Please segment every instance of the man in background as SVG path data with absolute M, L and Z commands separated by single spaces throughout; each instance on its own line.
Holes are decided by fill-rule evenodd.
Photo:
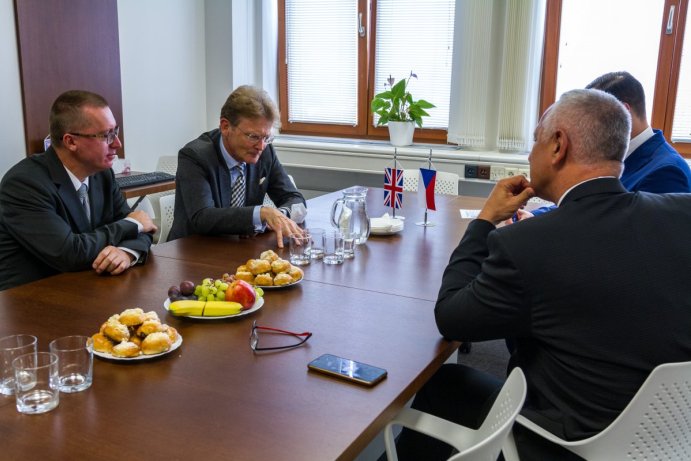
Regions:
M 444 273 L 434 315 L 441 334 L 449 340 L 479 341 L 512 337 L 515 343 L 508 368 L 520 367 L 526 375 L 529 391 L 521 414 L 565 440 L 583 439 L 599 433 L 621 413 L 652 370 L 661 363 L 691 361 L 691 289 L 686 279 L 691 263 L 691 247 L 686 240 L 691 230 L 691 194 L 659 194 L 627 192 L 619 179 L 630 133 L 630 114 L 613 96 L 598 90 L 573 90 L 566 93 L 544 114 L 535 131 L 535 143 L 530 155 L 531 181 L 519 175 L 498 182 L 478 216 L 470 224 Z M 416 396 L 412 407 L 476 429 L 484 419 L 502 383 L 481 372 L 460 364 L 445 364 Z M 399 459 L 447 459 L 450 453 L 448 445 L 405 429 L 399 438 Z M 580 458 L 516 426 L 514 430 L 521 460 L 567 460 Z M 560 204 L 554 211 L 516 224 L 496 228 L 533 195 Z
M 251 86 L 241 86 L 231 93 L 221 110 L 219 128 L 203 134 L 182 148 L 178 156 L 174 218 L 169 240 L 192 234 L 215 235 L 219 234 L 252 235 L 268 228 L 276 232 L 278 248 L 283 248 L 283 237 L 302 232 L 295 221 L 303 222 L 305 211 L 305 199 L 293 184 L 278 159 L 271 143 L 273 139 L 272 129 L 279 118 L 278 109 L 265 91 Z M 262 206 L 266 193 L 278 208 Z
M 628 191 L 643 191 L 655 193 L 684 192 L 691 192 L 691 170 L 686 162 L 665 139 L 661 131 L 652 129 L 647 120 L 644 89 L 640 82 L 627 72 L 621 71 L 604 74 L 585 87 L 589 89 L 598 89 L 613 95 L 624 104 L 631 116 L 632 125 L 630 145 L 624 157 L 624 169 L 620 180 Z M 531 211 L 532 215 L 542 214 L 554 207 L 544 207 Z M 519 218 L 529 217 L 530 213 L 519 210 Z
M 99 95 L 85 91 L 73 90 L 61 94 L 53 103 L 50 114 L 50 129 L 51 145 L 45 153 L 33 155 L 21 161 L 7 172 L 0 183 L 0 289 L 5 289 L 62 272 L 92 269 L 97 273 L 120 274 L 135 264 L 145 262 L 156 228 L 149 216 L 143 211 L 131 211 L 117 185 L 111 167 L 121 145 L 118 135 L 119 129 L 105 99 Z

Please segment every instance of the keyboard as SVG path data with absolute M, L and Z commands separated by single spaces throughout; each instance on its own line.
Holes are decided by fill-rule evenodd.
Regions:
M 162 182 L 172 181 L 175 180 L 175 176 L 168 173 L 156 171 L 157 172 L 137 173 L 129 175 L 116 177 L 116 182 L 120 188 L 130 188 L 144 186 Z

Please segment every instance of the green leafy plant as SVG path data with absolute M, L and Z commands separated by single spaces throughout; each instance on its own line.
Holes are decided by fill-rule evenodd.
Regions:
M 371 103 L 371 111 L 380 116 L 376 125 L 384 125 L 391 121 L 414 121 L 420 128 L 422 125 L 422 117 L 430 115 L 424 109 L 434 108 L 435 105 L 423 99 L 414 100 L 408 89 L 408 84 L 411 78 L 418 78 L 412 71 L 408 77 L 396 82 L 394 78 L 390 75 L 385 84 L 385 89 L 388 85 L 390 89 L 377 94 L 375 96 Z

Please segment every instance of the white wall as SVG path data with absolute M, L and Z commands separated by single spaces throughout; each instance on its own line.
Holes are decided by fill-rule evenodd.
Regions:
M 118 12 L 124 125 L 126 132 L 125 146 L 126 154 L 134 170 L 146 171 L 155 170 L 157 158 L 162 155 L 176 155 L 181 147 L 207 129 L 206 98 L 206 68 L 204 0 L 118 0 Z
M 21 97 L 20 77 L 14 14 L 14 0 L 0 0 L 0 108 L 0 168 L 0 177 L 14 164 L 26 156 L 23 116 Z

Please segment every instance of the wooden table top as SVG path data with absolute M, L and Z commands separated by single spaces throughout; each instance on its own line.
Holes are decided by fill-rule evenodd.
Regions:
M 146 264 L 117 277 L 96 275 L 92 272 L 65 273 L 0 293 L 0 336 L 23 332 L 38 336 L 40 350 L 46 350 L 51 339 L 70 334 L 93 334 L 110 315 L 135 306 L 157 311 L 163 322 L 176 327 L 184 339 L 180 349 L 149 361 L 123 362 L 95 359 L 93 386 L 78 394 L 61 394 L 60 406 L 47 414 L 32 416 L 18 414 L 12 397 L 0 396 L 0 429 L 3 458 L 124 459 L 141 456 L 147 459 L 322 460 L 355 458 L 459 345 L 441 339 L 434 323 L 433 310 L 437 286 L 398 294 L 410 274 L 398 267 L 418 255 L 437 258 L 439 276 L 450 255 L 435 247 L 439 243 L 448 249 L 454 233 L 459 239 L 463 223 L 455 219 L 444 224 L 439 211 L 436 228 L 419 228 L 407 222 L 403 235 L 370 239 L 357 253 L 355 259 L 337 267 L 307 266 L 304 281 L 290 288 L 265 291 L 265 305 L 255 313 L 232 320 L 194 320 L 172 317 L 162 308 L 168 286 L 186 279 L 198 281 L 205 277 L 217 277 L 226 265 L 232 267 L 274 245 L 273 234 L 244 240 L 192 237 L 157 246 Z M 326 352 L 388 369 L 388 377 L 371 389 L 307 371 L 306 363 Z M 262 325 L 295 331 L 313 331 L 313 337 L 301 348 L 271 353 L 253 353 L 248 344 L 253 319 Z M 476 208 L 461 199 L 442 199 L 457 216 L 459 207 Z M 398 277 L 403 282 L 393 290 L 376 286 L 389 277 Z M 308 202 L 311 212 L 331 203 L 328 197 Z M 432 262 L 423 262 L 421 268 L 432 268 Z M 409 241 L 414 251 L 400 244 Z M 370 209 L 380 214 L 373 201 Z

